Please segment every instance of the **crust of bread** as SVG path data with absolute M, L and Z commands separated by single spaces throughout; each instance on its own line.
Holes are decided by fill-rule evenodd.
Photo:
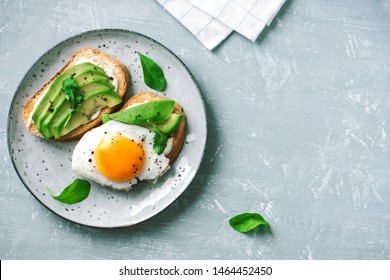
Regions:
M 172 164 L 176 158 L 177 158 L 181 151 L 184 143 L 185 135 L 186 119 L 184 111 L 181 105 L 177 102 L 175 102 L 175 106 L 173 112 L 173 113 L 182 114 L 183 117 L 176 131 L 172 136 L 173 137 L 172 148 L 170 152 L 166 157 L 170 160 L 170 164 Z M 164 97 L 151 92 L 140 92 L 129 99 L 123 106 L 120 111 L 121 111 L 134 104 L 139 103 L 143 103 L 146 101 L 154 101 L 168 99 Z
M 68 68 L 76 64 L 79 59 L 83 57 L 94 60 L 97 64 L 103 68 L 108 68 L 112 69 L 115 76 L 118 80 L 118 87 L 117 94 L 124 100 L 130 81 L 130 75 L 127 67 L 114 57 L 109 54 L 105 53 L 93 48 L 84 48 L 74 54 L 64 67 L 53 77 L 27 101 L 23 109 L 22 116 L 24 123 L 29 131 L 39 137 L 44 138 L 37 129 L 36 125 L 32 123 L 28 126 L 30 117 L 34 109 L 34 105 L 41 96 L 48 88 L 55 79 L 57 77 Z M 60 137 L 57 141 L 72 141 L 80 139 L 86 132 L 99 125 L 102 123 L 100 116 L 102 114 L 108 114 L 118 109 L 121 104 L 119 104 L 112 108 L 106 108 L 102 109 L 99 116 L 95 119 L 79 127 L 65 135 Z

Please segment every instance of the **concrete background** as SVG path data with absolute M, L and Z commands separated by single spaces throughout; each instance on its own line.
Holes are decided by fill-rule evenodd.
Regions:
M 0 142 L 0 259 L 390 259 L 390 144 L 389 140 L 390 98 L 390 1 L 344 0 L 311 1 L 307 0 L 288 1 L 272 23 L 254 43 L 237 34 L 233 34 L 211 53 L 155 1 L 99 1 L 14 1 L 0 0 Z M 148 221 L 130 228 L 110 229 L 95 229 L 74 224 L 55 215 L 35 200 L 19 180 L 10 160 L 7 147 L 6 128 L 9 107 L 14 93 L 24 74 L 43 53 L 59 42 L 77 33 L 98 28 L 121 28 L 140 32 L 164 44 L 184 61 L 199 83 L 208 111 L 208 140 L 204 160 L 197 176 L 187 191 L 166 210 Z M 227 224 L 230 217 L 246 211 L 258 212 L 268 220 L 273 230 L 272 236 L 259 229 L 246 235 L 236 232 Z

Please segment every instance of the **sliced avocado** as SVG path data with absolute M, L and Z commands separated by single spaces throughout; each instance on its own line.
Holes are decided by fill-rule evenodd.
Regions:
M 97 81 L 92 81 L 83 85 L 79 87 L 81 93 L 85 94 L 91 92 L 96 92 L 106 90 L 114 90 L 114 86 L 111 84 L 107 82 L 100 80 L 95 80 Z
M 91 120 L 91 118 L 99 109 L 107 107 L 112 107 L 122 102 L 121 97 L 115 92 L 115 88 L 109 81 L 109 77 L 105 74 L 103 69 L 93 64 L 87 62 L 82 64 L 74 65 L 66 70 L 54 80 L 49 89 L 40 102 L 34 112 L 32 117 L 42 135 L 46 138 L 53 137 L 57 139 Z M 71 103 L 66 99 L 65 94 L 61 91 L 63 80 L 73 76 L 77 83 L 80 93 L 84 94 L 82 102 L 72 114 Z
M 57 118 L 63 114 L 66 110 L 69 110 L 70 106 L 70 104 L 66 99 L 63 93 L 61 92 L 60 92 L 51 103 L 50 108 L 39 120 L 39 127 L 41 134 L 46 138 L 50 138 L 53 134 L 51 127 L 52 128 L 50 124 Z
M 61 92 L 62 83 L 65 79 L 70 77 L 75 76 L 79 73 L 85 72 L 91 70 L 104 74 L 104 70 L 96 65 L 87 62 L 85 63 L 77 64 L 67 69 L 54 80 L 40 102 L 37 107 L 34 111 L 32 116 L 32 120 L 36 123 L 37 129 L 41 132 L 44 137 L 49 138 L 50 136 L 46 134 L 46 130 L 42 127 L 45 122 L 45 120 L 54 110 L 53 106 L 55 106 L 59 103 L 62 103 L 65 97 Z
M 152 131 L 158 130 L 162 133 L 167 137 L 171 136 L 177 129 L 183 117 L 183 115 L 174 113 L 172 113 L 167 120 L 164 121 L 160 123 L 153 125 L 149 125 L 143 126 L 146 128 Z
M 91 63 L 85 62 L 86 63 L 77 64 L 72 66 L 67 69 L 55 79 L 49 88 L 47 93 L 43 97 L 36 109 L 35 108 L 32 118 L 36 124 L 42 112 L 46 112 L 50 106 L 50 101 L 60 92 L 62 85 L 63 80 L 69 77 L 74 76 L 78 73 L 86 72 L 88 70 L 94 70 L 104 74 L 104 69 L 101 68 Z
M 76 75 L 74 77 L 76 81 L 79 86 L 82 86 L 92 81 L 103 81 L 109 83 L 109 78 L 106 74 L 93 70 L 89 70 Z
M 54 80 L 50 87 L 35 110 L 32 117 L 37 126 L 37 128 L 45 138 L 53 137 L 57 139 L 63 135 L 83 124 L 89 121 L 89 118 L 97 108 L 110 107 L 115 106 L 123 101 L 114 90 L 114 86 L 109 82 L 109 78 L 104 72 L 102 68 L 88 62 L 86 63 L 78 64 L 71 67 L 66 70 Z M 63 81 L 70 77 L 74 77 L 80 89 L 80 92 L 84 94 L 84 99 L 77 111 L 72 114 L 71 109 L 71 105 L 61 90 Z
M 47 122 L 47 118 L 53 115 L 53 113 L 58 106 L 58 104 L 60 104 L 66 101 L 64 94 L 60 91 L 54 96 L 53 96 L 51 100 L 49 100 L 49 106 L 47 110 L 40 113 L 36 122 L 37 128 L 45 138 L 49 138 L 50 137 L 49 132 L 44 127 Z M 39 108 L 41 104 L 37 106 L 37 110 Z M 34 116 L 36 111 L 35 109 L 33 117 Z M 51 89 L 50 87 L 48 93 Z
M 172 113 L 169 118 L 165 121 L 156 125 L 156 126 L 164 135 L 168 137 L 175 133 L 180 124 L 181 120 L 183 119 L 183 115 L 174 113 Z
M 142 125 L 147 125 L 151 123 L 158 123 L 162 122 L 168 118 L 171 114 L 174 108 L 175 102 L 172 100 L 159 100 L 141 104 L 124 110 L 119 112 L 107 115 L 102 115 L 103 124 L 110 120 L 114 120 L 129 124 Z
M 83 102 L 81 107 L 77 109 L 76 113 L 70 117 L 69 121 L 68 120 L 70 112 L 70 109 L 67 114 L 63 114 L 53 127 L 54 137 L 57 139 L 62 136 L 66 134 L 80 126 L 90 121 L 90 119 L 99 109 L 107 107 L 112 107 L 121 103 L 122 101 L 121 97 L 115 92 L 111 90 L 105 90 L 98 92 L 93 92 L 85 94 Z
M 65 125 L 68 121 L 68 120 L 71 116 L 71 113 L 69 109 L 63 113 L 52 126 L 52 130 L 54 138 L 57 139 L 61 137 L 62 136 L 61 131 Z
M 52 137 L 53 133 L 51 124 L 52 120 L 58 119 L 69 108 L 70 104 L 66 99 L 64 94 L 60 90 L 60 92 L 54 99 L 50 104 L 51 104 L 49 109 L 46 113 L 41 119 L 41 122 L 39 126 L 42 135 L 47 138 Z M 109 83 L 102 80 L 91 80 L 90 82 L 80 87 L 80 91 L 83 93 L 90 92 L 111 91 L 115 88 Z M 108 77 L 106 75 L 107 79 L 108 81 Z
M 41 134 L 45 137 L 48 138 L 52 137 L 54 133 L 53 128 L 54 123 L 65 114 L 66 114 L 67 116 L 70 111 L 70 103 L 64 98 L 61 103 L 57 104 L 57 105 L 53 110 L 44 120 L 42 124 Z

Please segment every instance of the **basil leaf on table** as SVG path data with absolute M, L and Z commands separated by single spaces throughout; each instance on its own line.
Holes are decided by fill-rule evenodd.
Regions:
M 166 85 L 166 80 L 163 72 L 159 65 L 154 61 L 150 58 L 144 55 L 139 52 L 137 52 L 140 58 L 143 71 L 144 79 L 145 84 L 151 88 L 158 91 L 162 91 L 165 89 Z
M 62 193 L 57 196 L 53 194 L 51 190 L 47 188 L 50 195 L 55 199 L 63 203 L 68 204 L 74 204 L 82 201 L 88 197 L 91 188 L 91 184 L 88 181 L 80 179 L 76 179 L 76 180 L 62 191 Z
M 269 224 L 260 214 L 256 213 L 245 213 L 238 215 L 230 219 L 229 222 L 233 229 L 242 233 L 244 233 L 254 229 L 260 226 L 263 226 L 270 233 L 271 233 L 271 229 Z

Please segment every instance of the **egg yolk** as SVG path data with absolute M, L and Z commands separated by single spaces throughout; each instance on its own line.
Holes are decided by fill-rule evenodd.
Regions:
M 116 136 L 108 136 L 104 137 L 95 150 L 95 160 L 97 169 L 101 172 L 102 175 L 111 180 L 119 182 L 123 182 L 133 178 L 140 172 L 144 163 L 145 153 L 141 144 L 122 136 L 118 135 Z

